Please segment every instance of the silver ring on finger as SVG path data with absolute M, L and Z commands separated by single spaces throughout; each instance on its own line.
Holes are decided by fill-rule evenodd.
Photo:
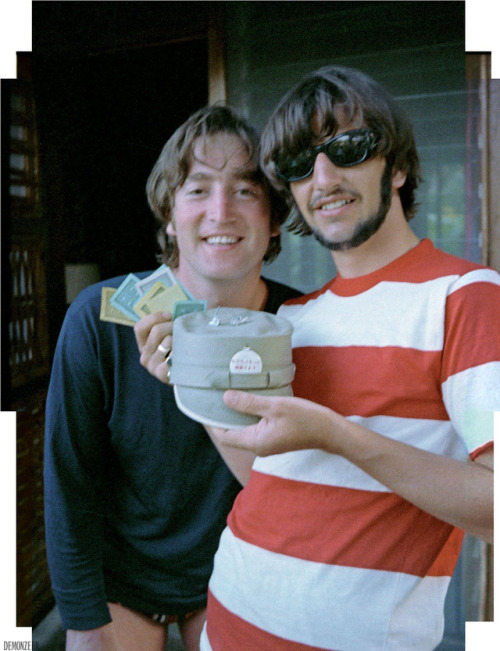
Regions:
M 162 353 L 165 358 L 169 355 L 170 351 L 170 349 L 168 349 L 165 347 L 160 343 L 160 344 L 157 349 L 158 351 Z

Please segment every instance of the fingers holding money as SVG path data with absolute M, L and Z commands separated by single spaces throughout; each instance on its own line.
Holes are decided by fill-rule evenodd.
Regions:
M 134 324 L 134 332 L 139 351 L 142 353 L 144 351 L 149 354 L 153 354 L 161 343 L 164 338 L 172 335 L 172 331 L 173 325 L 170 313 L 166 312 L 157 312 L 144 317 Z
M 162 382 L 167 383 L 168 358 L 172 345 L 172 321 L 169 313 L 155 313 L 142 318 L 134 325 L 134 331 L 137 343 L 140 353 L 140 363 L 150 373 Z

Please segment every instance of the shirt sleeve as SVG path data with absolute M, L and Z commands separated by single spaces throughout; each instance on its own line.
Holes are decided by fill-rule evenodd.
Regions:
M 108 609 L 101 566 L 102 514 L 102 481 L 106 456 L 107 430 L 104 411 L 105 391 L 98 363 L 98 335 L 99 321 L 95 306 L 81 295 L 69 309 L 56 347 L 46 407 L 44 476 L 46 537 L 48 562 L 54 594 L 65 629 L 87 630 L 101 626 L 111 621 Z
M 500 410 L 500 308 L 500 275 L 492 269 L 478 269 L 464 275 L 450 287 L 447 302 L 442 368 L 442 387 L 444 403 L 455 428 L 465 441 L 469 453 L 472 457 L 493 442 L 494 412 Z

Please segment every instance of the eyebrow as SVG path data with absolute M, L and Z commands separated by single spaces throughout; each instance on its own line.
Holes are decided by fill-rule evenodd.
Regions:
M 258 169 L 247 169 L 236 175 L 238 179 L 247 180 L 256 184 L 261 184 L 262 180 L 262 175 Z
M 243 180 L 251 182 L 255 184 L 261 184 L 261 177 L 258 170 L 253 169 L 251 170 L 243 170 L 240 172 L 236 172 L 233 176 L 234 179 L 239 180 Z M 210 180 L 214 177 L 212 174 L 205 172 L 200 171 L 198 172 L 191 173 L 186 177 L 186 182 L 193 181 L 203 181 Z

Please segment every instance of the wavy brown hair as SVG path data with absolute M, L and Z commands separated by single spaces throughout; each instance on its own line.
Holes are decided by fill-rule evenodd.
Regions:
M 269 194 L 271 213 L 271 230 L 283 224 L 286 219 L 288 211 L 287 203 L 271 185 L 259 166 L 259 140 L 256 132 L 235 110 L 225 105 L 217 104 L 199 110 L 177 129 L 164 146 L 146 184 L 146 192 L 150 208 L 160 224 L 157 236 L 164 263 L 174 268 L 178 267 L 179 253 L 176 238 L 167 236 L 166 227 L 170 221 L 174 203 L 175 191 L 186 181 L 193 159 L 193 151 L 195 143 L 198 139 L 221 134 L 235 135 L 241 140 L 257 173 L 256 179 Z M 281 236 L 272 236 L 264 258 L 264 262 L 271 262 L 281 250 Z

